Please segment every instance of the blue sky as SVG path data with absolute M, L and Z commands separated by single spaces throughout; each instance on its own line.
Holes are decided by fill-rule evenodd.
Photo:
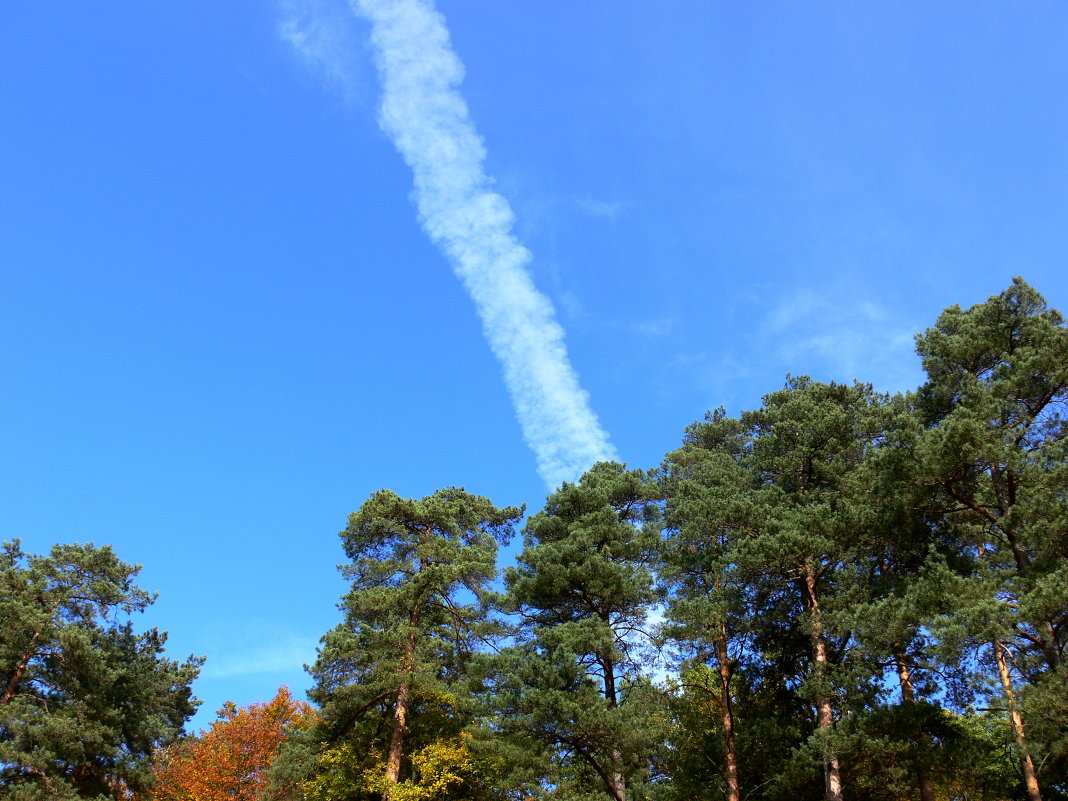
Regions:
M 142 585 L 161 594 L 144 621 L 170 631 L 172 654 L 204 653 L 202 726 L 226 698 L 243 703 L 268 697 L 283 681 L 300 693 L 317 638 L 337 621 L 339 528 L 370 492 L 383 487 L 417 497 L 454 483 L 504 504 L 541 505 L 546 487 L 513 405 L 502 371 L 465 286 L 420 225 L 409 167 L 377 120 L 381 92 L 368 23 L 339 0 L 9 3 L 0 4 L 0 354 L 5 386 L 0 398 L 0 534 L 38 552 L 61 540 L 112 543 L 123 558 L 143 564 Z M 1068 7 L 1061 3 L 804 3 L 438 0 L 455 53 L 467 70 L 460 91 L 486 150 L 482 169 L 515 214 L 511 234 L 533 254 L 526 268 L 565 333 L 568 361 L 614 450 L 632 466 L 652 467 L 707 408 L 752 409 L 791 372 L 903 391 L 922 380 L 911 341 L 946 305 L 978 303 L 1022 274 L 1056 307 L 1068 311 Z

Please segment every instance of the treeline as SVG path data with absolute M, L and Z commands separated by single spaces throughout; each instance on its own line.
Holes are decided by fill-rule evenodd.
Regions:
M 325 635 L 312 674 L 314 711 L 286 696 L 242 711 L 229 706 L 209 733 L 178 740 L 173 716 L 131 768 L 85 790 L 59 750 L 26 750 L 65 702 L 37 677 L 51 657 L 23 657 L 44 640 L 28 625 L 0 640 L 0 683 L 15 689 L 0 705 L 0 788 L 14 799 L 30 799 L 49 781 L 82 797 L 136 795 L 161 801 L 220 798 L 326 801 L 553 798 L 563 801 L 784 801 L 796 799 L 1021 799 L 1068 799 L 1068 458 L 1064 406 L 1068 399 L 1068 327 L 1034 290 L 1018 278 L 1005 292 L 969 309 L 949 308 L 916 342 L 928 379 L 917 391 L 888 397 L 863 384 L 844 385 L 794 378 L 737 418 L 718 410 L 686 429 L 681 445 L 649 472 L 604 462 L 553 494 L 522 528 L 523 549 L 499 579 L 497 549 L 514 535 L 524 512 L 451 487 L 415 501 L 381 490 L 364 503 L 341 533 L 351 588 L 341 601 L 344 620 Z M 154 656 L 165 671 L 194 671 Z M 188 704 L 188 680 L 170 686 Z
M 308 801 L 387 798 L 750 799 L 1056 798 L 1068 795 L 1068 675 L 1063 662 L 1068 614 L 1068 470 L 1062 413 L 1068 394 L 1068 329 L 1032 288 L 1018 280 L 1004 293 L 968 310 L 949 308 L 917 342 L 928 380 L 916 393 L 890 397 L 863 384 L 837 385 L 796 378 L 735 419 L 718 410 L 687 429 L 681 446 L 650 472 L 604 463 L 554 493 L 523 527 L 523 548 L 496 592 L 498 545 L 509 540 L 523 513 L 451 487 L 417 501 L 379 491 L 352 516 L 342 536 L 352 588 L 342 601 L 345 620 L 323 638 L 310 696 L 320 710 L 315 722 L 290 738 L 272 769 L 278 786 L 299 787 Z

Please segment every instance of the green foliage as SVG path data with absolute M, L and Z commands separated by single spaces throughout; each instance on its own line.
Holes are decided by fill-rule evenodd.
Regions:
M 0 559 L 0 787 L 4 798 L 20 801 L 40 799 L 121 798 L 144 787 L 151 777 L 148 760 L 155 748 L 176 738 L 197 705 L 189 690 L 203 660 L 172 661 L 162 656 L 166 636 L 154 629 L 137 635 L 127 617 L 147 607 L 154 598 L 133 583 L 138 569 L 120 561 L 109 548 L 90 545 L 56 545 L 48 556 L 25 555 L 17 541 L 4 544 Z
M 746 596 L 747 587 L 730 555 L 741 539 L 755 534 L 757 521 L 755 497 L 759 479 L 745 462 L 750 443 L 748 433 L 741 422 L 718 410 L 686 430 L 683 447 L 667 455 L 660 474 L 661 493 L 666 500 L 661 523 L 666 535 L 661 545 L 660 580 L 670 592 L 665 635 L 689 652 L 706 652 L 720 622 L 731 634 L 744 628 L 752 600 Z
M 959 791 L 996 798 L 1022 795 L 1020 778 L 1006 779 L 1004 756 L 1023 754 L 1020 737 L 979 736 L 975 715 L 955 715 L 939 703 L 968 704 L 977 692 L 998 712 L 991 642 L 1002 643 L 1016 686 L 1010 697 L 1026 718 L 1027 743 L 1049 794 L 1062 793 L 1068 726 L 1068 687 L 1063 659 L 1068 627 L 1068 550 L 1064 404 L 1068 399 L 1068 336 L 1061 317 L 1019 278 L 1006 292 L 968 310 L 948 309 L 918 342 L 930 379 L 915 397 L 883 398 L 867 388 L 791 379 L 784 390 L 765 396 L 763 407 L 733 420 L 720 411 L 687 429 L 682 448 L 668 455 L 660 474 L 664 505 L 661 579 L 670 591 L 665 635 L 683 657 L 671 759 L 676 794 L 690 796 L 725 790 L 725 713 L 732 713 L 743 791 L 766 798 L 797 792 L 812 764 L 836 759 L 844 786 L 873 799 L 914 795 L 918 781 L 930 798 Z M 748 766 L 750 742 L 762 735 L 771 697 L 783 722 L 780 746 L 768 741 L 755 775 Z M 899 703 L 888 703 L 893 685 L 899 685 Z M 1003 717 L 998 736 L 1012 729 Z
M 278 775 L 304 771 L 309 799 L 379 798 L 389 784 L 393 798 L 416 798 L 445 781 L 453 795 L 460 785 L 473 792 L 476 782 L 467 779 L 472 763 L 460 735 L 471 720 L 470 700 L 462 683 L 474 650 L 502 635 L 502 626 L 489 615 L 490 584 L 496 576 L 497 544 L 508 540 L 520 508 L 497 509 L 486 499 L 452 487 L 419 500 L 404 499 L 387 490 L 373 494 L 350 519 L 341 536 L 350 563 L 341 567 L 353 587 L 340 603 L 346 620 L 324 636 L 318 659 L 311 670 L 316 683 L 309 696 L 322 707 L 322 722 L 294 738 L 282 758 Z M 389 755 L 394 744 L 398 750 L 397 781 L 389 777 Z
M 505 738 L 528 743 L 527 750 L 544 758 L 539 782 L 555 788 L 558 797 L 640 796 L 656 772 L 652 758 L 667 720 L 659 695 L 643 671 L 648 634 L 644 631 L 648 610 L 656 599 L 651 569 L 658 535 L 642 525 L 655 496 L 655 487 L 641 471 L 629 471 L 617 463 L 599 463 L 574 484 L 564 484 L 528 522 L 517 566 L 507 571 L 508 607 L 521 617 L 519 643 L 495 659 L 496 672 L 489 684 L 498 716 L 495 724 Z
M 343 575 L 352 581 L 352 588 L 340 604 L 347 620 L 324 637 L 320 657 L 312 671 L 317 683 L 311 697 L 326 709 L 351 705 L 396 687 L 396 676 L 406 669 L 403 644 L 412 633 L 418 640 L 412 680 L 433 692 L 442 691 L 482 638 L 494 636 L 498 627 L 487 617 L 484 602 L 491 581 L 495 578 L 497 545 L 511 536 L 513 522 L 522 512 L 516 508 L 496 509 L 488 500 L 451 487 L 421 500 L 403 499 L 388 491 L 376 492 L 349 520 L 349 525 L 341 534 L 345 552 L 352 563 L 341 567 Z M 462 592 L 467 591 L 473 602 L 463 602 Z
M 1051 790 L 1068 791 L 1062 777 L 1068 774 L 1068 673 L 1064 660 L 1068 635 L 1068 428 L 1063 412 L 1068 399 L 1068 331 L 1060 314 L 1047 308 L 1044 298 L 1019 278 L 1004 292 L 966 310 L 951 306 L 917 342 L 929 379 L 918 393 L 918 407 L 927 426 L 918 446 L 922 467 L 917 478 L 933 489 L 941 507 L 946 536 L 957 546 L 958 560 L 931 573 L 944 591 L 942 614 L 933 625 L 943 660 L 953 668 L 977 667 L 982 675 L 998 675 L 994 662 L 1000 647 L 1007 656 L 1011 677 L 1000 682 L 1001 705 L 1011 710 L 1019 698 L 1024 716 L 1016 735 L 1027 738 L 1026 749 Z M 984 693 L 984 683 L 977 681 L 974 689 Z
M 517 621 L 507 648 L 495 650 L 506 628 L 490 611 L 496 547 L 491 529 L 507 530 L 516 515 L 489 511 L 457 524 L 457 509 L 480 506 L 460 491 L 450 489 L 417 503 L 379 492 L 352 519 L 344 535 L 354 589 L 342 602 L 347 620 L 324 638 L 313 695 L 325 708 L 321 725 L 295 736 L 277 770 L 301 764 L 308 799 L 530 798 L 784 801 L 815 797 L 936 800 L 1068 798 L 1068 680 L 1064 660 L 1068 623 L 1068 473 L 1063 408 L 1068 399 L 1068 337 L 1062 318 L 1019 279 L 1005 292 L 970 309 L 949 308 L 917 342 L 929 379 L 917 393 L 889 398 L 862 384 L 827 384 L 796 377 L 735 419 L 718 410 L 690 428 L 655 477 L 606 462 L 552 494 L 524 528 L 524 549 L 506 575 L 502 609 Z M 401 686 L 411 690 L 402 769 L 395 782 L 389 769 Z M 672 674 L 657 687 L 652 642 L 672 653 Z M 663 602 L 663 623 L 651 631 L 648 618 Z M 1027 785 L 1029 763 L 1042 786 Z
M 822 792 L 823 780 L 819 773 L 818 759 L 796 759 L 796 750 L 811 737 L 814 725 L 809 708 L 780 679 L 778 671 L 768 670 L 765 676 L 747 666 L 736 665 L 732 676 L 731 689 L 735 719 L 740 785 L 743 797 L 788 801 L 801 797 L 818 797 Z M 664 771 L 670 778 L 670 791 L 666 798 L 682 801 L 718 801 L 726 796 L 726 766 L 721 693 L 717 668 L 693 661 L 683 665 L 670 700 L 673 724 L 669 733 L 669 747 L 666 751 Z

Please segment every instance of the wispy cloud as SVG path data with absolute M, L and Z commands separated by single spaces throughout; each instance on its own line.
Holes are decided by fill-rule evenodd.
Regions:
M 635 333 L 645 338 L 654 339 L 661 339 L 671 334 L 676 329 L 677 321 L 673 316 L 667 315 L 645 319 L 634 322 L 631 327 Z
M 429 0 L 352 0 L 353 9 L 371 22 L 371 42 L 382 91 L 379 122 L 413 172 L 415 202 L 424 231 L 441 248 L 474 301 L 486 337 L 501 366 L 526 441 L 535 454 L 540 475 L 551 488 L 566 480 L 574 480 L 595 461 L 616 458 L 616 453 L 593 411 L 569 360 L 562 330 L 550 300 L 535 287 L 527 268 L 532 256 L 513 234 L 514 215 L 506 199 L 493 190 L 493 182 L 484 170 L 485 149 L 458 88 L 465 70 L 451 46 L 445 20 Z M 287 36 L 310 60 L 327 62 L 333 57 L 329 48 L 318 49 L 309 39 Z
M 304 664 L 310 664 L 315 660 L 317 643 L 315 639 L 293 633 L 273 631 L 264 626 L 258 631 L 247 631 L 240 640 L 230 640 L 227 644 L 209 653 L 202 672 L 204 678 L 212 679 L 282 672 L 300 672 Z
M 615 220 L 624 212 L 627 207 L 625 203 L 600 200 L 590 197 L 576 198 L 575 203 L 578 208 L 587 214 L 595 218 L 611 220 Z
M 793 373 L 829 374 L 834 380 L 850 381 L 857 377 L 873 381 L 878 389 L 894 391 L 915 387 L 919 377 L 918 360 L 912 357 L 914 328 L 903 321 L 894 319 L 875 301 L 865 298 L 831 297 L 808 290 L 803 290 L 780 299 L 768 314 L 761 331 L 763 341 L 774 347 L 780 358 L 790 365 Z
M 279 0 L 277 30 L 280 38 L 291 46 L 305 64 L 315 72 L 348 103 L 363 101 L 368 94 L 369 82 L 365 76 L 366 70 L 361 68 L 363 51 L 354 15 L 344 0 Z

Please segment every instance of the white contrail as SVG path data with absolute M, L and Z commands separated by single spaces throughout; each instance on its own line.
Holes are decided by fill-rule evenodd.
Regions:
M 483 168 L 485 151 L 458 88 L 465 70 L 451 46 L 444 19 L 429 0 L 350 0 L 354 10 L 372 23 L 371 40 L 382 89 L 379 123 L 413 171 L 418 216 L 427 235 L 444 251 L 475 303 L 488 342 L 499 361 L 526 440 L 536 456 L 539 474 L 552 489 L 565 480 L 572 481 L 596 461 L 617 458 L 614 449 L 600 426 L 567 356 L 562 327 L 556 322 L 552 302 L 535 287 L 527 269 L 532 254 L 512 235 L 514 216 L 508 202 L 491 188 L 492 183 Z

